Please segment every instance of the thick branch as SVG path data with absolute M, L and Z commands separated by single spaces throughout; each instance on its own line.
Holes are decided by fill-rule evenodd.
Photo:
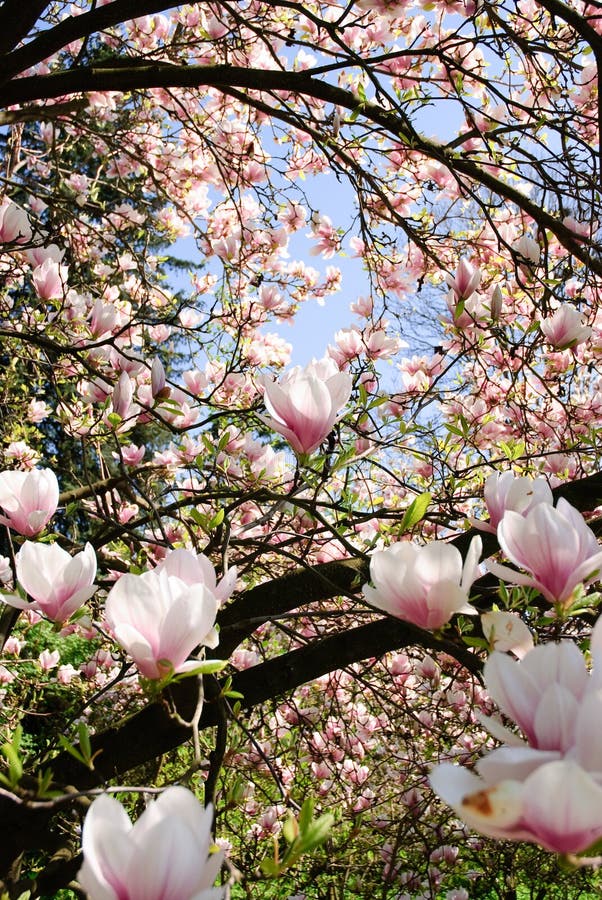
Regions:
M 302 606 L 353 592 L 357 593 L 362 584 L 368 580 L 368 560 L 353 559 L 327 563 L 297 570 L 280 578 L 265 582 L 240 595 L 221 611 L 217 619 L 220 630 L 219 652 L 226 660 L 238 645 L 264 622 Z
M 379 657 L 388 651 L 414 645 L 441 651 L 456 657 L 474 673 L 480 671 L 480 660 L 451 641 L 442 640 L 409 624 L 387 618 L 329 637 L 236 674 L 231 687 L 244 695 L 243 707 L 250 709 L 289 692 L 301 685 L 334 670 L 367 658 Z M 94 771 L 88 770 L 67 753 L 60 754 L 51 764 L 56 783 L 73 786 L 82 791 L 96 787 L 113 778 L 119 779 L 131 769 L 175 748 L 189 739 L 193 731 L 184 723 L 191 721 L 198 698 L 196 679 L 190 678 L 174 687 L 164 701 L 151 704 L 125 722 L 92 738 L 92 751 L 97 754 Z M 0 795 L 0 873 L 5 873 L 18 855 L 25 850 L 43 844 L 52 810 L 36 808 Z M 219 709 L 216 698 L 220 689 L 214 679 L 208 679 L 205 689 L 206 700 L 199 726 L 202 730 L 218 723 Z
M 25 3 L 21 0 L 4 0 L 0 10 L 0 54 L 4 54 L 14 49 L 20 41 L 24 39 L 49 4 L 49 0 L 29 0 Z
M 489 170 L 470 159 L 461 151 L 452 150 L 417 133 L 409 119 L 399 112 L 386 110 L 376 103 L 360 101 L 352 92 L 312 76 L 310 72 L 294 72 L 278 70 L 261 70 L 224 65 L 208 66 L 181 66 L 163 63 L 123 62 L 112 67 L 82 67 L 56 74 L 18 78 L 5 86 L 2 102 L 5 106 L 93 91 L 111 91 L 124 92 L 157 88 L 239 87 L 260 91 L 288 91 L 320 100 L 353 111 L 359 111 L 365 119 L 387 132 L 395 141 L 402 140 L 410 150 L 417 151 L 445 165 L 452 173 L 464 175 L 514 204 L 543 228 L 550 231 L 570 253 L 587 265 L 595 273 L 602 276 L 602 260 L 592 256 L 571 230 L 516 188 L 493 175 Z
M 95 33 L 138 17 L 164 11 L 179 5 L 161 0 L 114 0 L 106 5 L 96 7 L 90 11 L 79 16 L 69 16 L 53 28 L 45 30 L 22 47 L 5 56 L 0 62 L 0 83 L 6 82 L 12 77 L 46 59 L 72 42 L 89 36 Z M 28 4 L 14 0 L 8 0 L 7 18 L 12 18 L 19 23 L 20 37 L 24 37 L 48 3 L 39 1 L 31 4 L 35 18 L 27 13 Z M 4 52 L 11 48 L 5 47 Z

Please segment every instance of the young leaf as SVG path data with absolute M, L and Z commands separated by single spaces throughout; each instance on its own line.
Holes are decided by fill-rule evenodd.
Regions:
M 418 524 L 423 519 L 432 497 L 431 493 L 426 492 L 416 497 L 405 512 L 401 522 L 401 529 L 403 533 Z

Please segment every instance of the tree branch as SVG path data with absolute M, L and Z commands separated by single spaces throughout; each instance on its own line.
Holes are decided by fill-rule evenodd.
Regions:
M 25 3 L 21 0 L 4 0 L 0 9 L 0 54 L 5 54 L 14 49 L 20 41 L 24 39 L 49 4 L 49 0 L 29 0 Z M 0 60 L 0 68 L 2 64 Z
M 139 17 L 168 10 L 179 5 L 161 0 L 113 0 L 113 2 L 97 7 L 79 16 L 69 16 L 53 28 L 44 30 L 35 38 L 0 60 L 0 84 L 51 56 L 72 42 L 81 39 L 108 28 Z M 7 18 L 13 17 L 20 25 L 21 38 L 25 36 L 48 3 L 41 0 L 35 0 L 32 11 L 37 11 L 34 18 L 24 11 L 28 4 L 13 0 L 7 0 L 9 7 Z
M 462 174 L 514 204 L 544 229 L 549 230 L 569 252 L 589 267 L 592 272 L 602 276 L 602 260 L 590 254 L 582 241 L 576 239 L 574 232 L 516 188 L 493 175 L 487 168 L 470 159 L 460 150 L 453 150 L 416 132 L 410 120 L 399 111 L 390 111 L 373 102 L 361 100 L 352 92 L 312 76 L 310 72 L 296 72 L 277 70 L 262 70 L 225 65 L 205 66 L 181 66 L 165 63 L 150 63 L 140 60 L 110 67 L 78 67 L 67 72 L 18 78 L 5 86 L 2 99 L 5 106 L 93 91 L 110 91 L 125 92 L 158 88 L 240 87 L 260 91 L 287 91 L 314 98 L 361 114 L 364 119 L 382 128 L 396 141 L 402 140 L 408 148 L 444 165 L 454 174 Z

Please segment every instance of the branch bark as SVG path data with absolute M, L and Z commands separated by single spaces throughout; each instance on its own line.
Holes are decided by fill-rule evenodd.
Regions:
M 225 65 L 205 66 L 181 66 L 173 64 L 123 60 L 124 65 L 81 67 L 55 74 L 27 76 L 8 83 L 3 90 L 2 103 L 6 106 L 95 91 L 125 92 L 162 88 L 238 87 L 261 92 L 285 91 L 321 100 L 359 114 L 366 120 L 384 130 L 395 141 L 402 140 L 410 149 L 444 165 L 453 173 L 463 175 L 517 206 L 542 228 L 551 232 L 567 250 L 597 274 L 602 276 L 602 260 L 592 255 L 570 229 L 516 188 L 495 176 L 485 167 L 470 159 L 460 150 L 453 150 L 418 133 L 409 119 L 400 112 L 387 110 L 372 101 L 361 101 L 352 92 L 312 76 L 310 72 L 296 72 L 277 70 L 262 70 Z

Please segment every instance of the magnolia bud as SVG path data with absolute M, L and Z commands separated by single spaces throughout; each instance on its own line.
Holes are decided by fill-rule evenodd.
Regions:
M 153 399 L 161 395 L 162 397 L 166 386 L 166 377 L 164 368 L 161 360 L 157 357 L 154 358 L 151 368 L 151 387 Z
M 503 295 L 499 285 L 495 285 L 491 295 L 490 312 L 492 321 L 497 321 L 502 311 L 503 299 Z

